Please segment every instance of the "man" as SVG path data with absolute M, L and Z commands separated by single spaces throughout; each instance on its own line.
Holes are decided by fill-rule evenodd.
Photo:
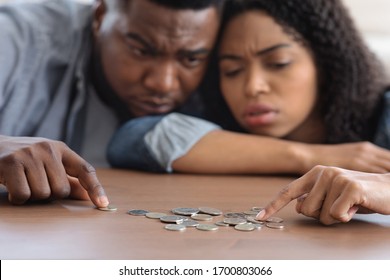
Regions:
M 97 207 L 108 206 L 108 200 L 91 164 L 105 167 L 105 149 L 110 137 L 119 123 L 134 117 L 166 113 L 176 109 L 184 112 L 186 107 L 181 107 L 201 81 L 217 34 L 222 0 L 183 1 L 177 0 L 97 0 L 93 7 L 67 0 L 33 3 L 0 5 L 0 183 L 6 186 L 11 203 L 20 204 L 30 200 L 42 200 L 69 197 L 85 199 L 89 197 Z

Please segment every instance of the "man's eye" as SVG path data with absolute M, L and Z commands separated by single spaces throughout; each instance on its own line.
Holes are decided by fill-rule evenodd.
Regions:
M 141 48 L 129 46 L 130 50 L 135 56 L 140 57 L 144 57 L 149 55 L 149 52 L 146 50 Z
M 193 68 L 198 66 L 205 60 L 203 59 L 198 57 L 192 56 L 187 56 L 189 57 L 185 57 L 182 59 L 183 63 L 186 67 Z

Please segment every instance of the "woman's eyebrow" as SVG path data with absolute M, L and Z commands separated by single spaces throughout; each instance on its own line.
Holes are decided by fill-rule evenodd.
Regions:
M 283 43 L 284 44 L 278 44 L 261 50 L 256 52 L 256 56 L 261 56 L 269 53 L 281 48 L 285 48 L 292 47 L 290 46 L 292 45 Z M 219 56 L 219 61 L 226 60 L 240 60 L 243 58 L 238 55 L 230 54 L 223 54 Z

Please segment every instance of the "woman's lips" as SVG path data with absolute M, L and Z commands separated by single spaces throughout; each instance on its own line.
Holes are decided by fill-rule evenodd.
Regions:
M 244 113 L 244 120 L 245 124 L 249 127 L 264 126 L 269 125 L 274 122 L 275 119 L 277 114 L 277 110 L 267 105 L 261 104 L 255 104 L 257 105 L 252 105 L 247 107 Z

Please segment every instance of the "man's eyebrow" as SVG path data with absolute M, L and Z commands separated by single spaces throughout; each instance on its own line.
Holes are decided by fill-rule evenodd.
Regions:
M 187 50 L 180 50 L 179 52 L 181 56 L 193 56 L 202 55 L 206 55 L 210 54 L 211 50 L 204 48 L 199 48 L 201 49 Z
M 140 43 L 146 48 L 152 50 L 154 50 L 154 47 L 147 41 L 139 35 L 135 33 L 127 33 L 126 36 L 129 39 L 136 41 Z
M 287 48 L 292 46 L 288 44 L 278 44 L 273 46 L 272 46 L 262 50 L 256 52 L 256 56 L 261 56 L 274 51 L 281 48 Z M 239 55 L 225 54 L 227 55 L 223 55 L 219 56 L 219 61 L 226 60 L 242 60 L 242 57 L 238 56 Z

